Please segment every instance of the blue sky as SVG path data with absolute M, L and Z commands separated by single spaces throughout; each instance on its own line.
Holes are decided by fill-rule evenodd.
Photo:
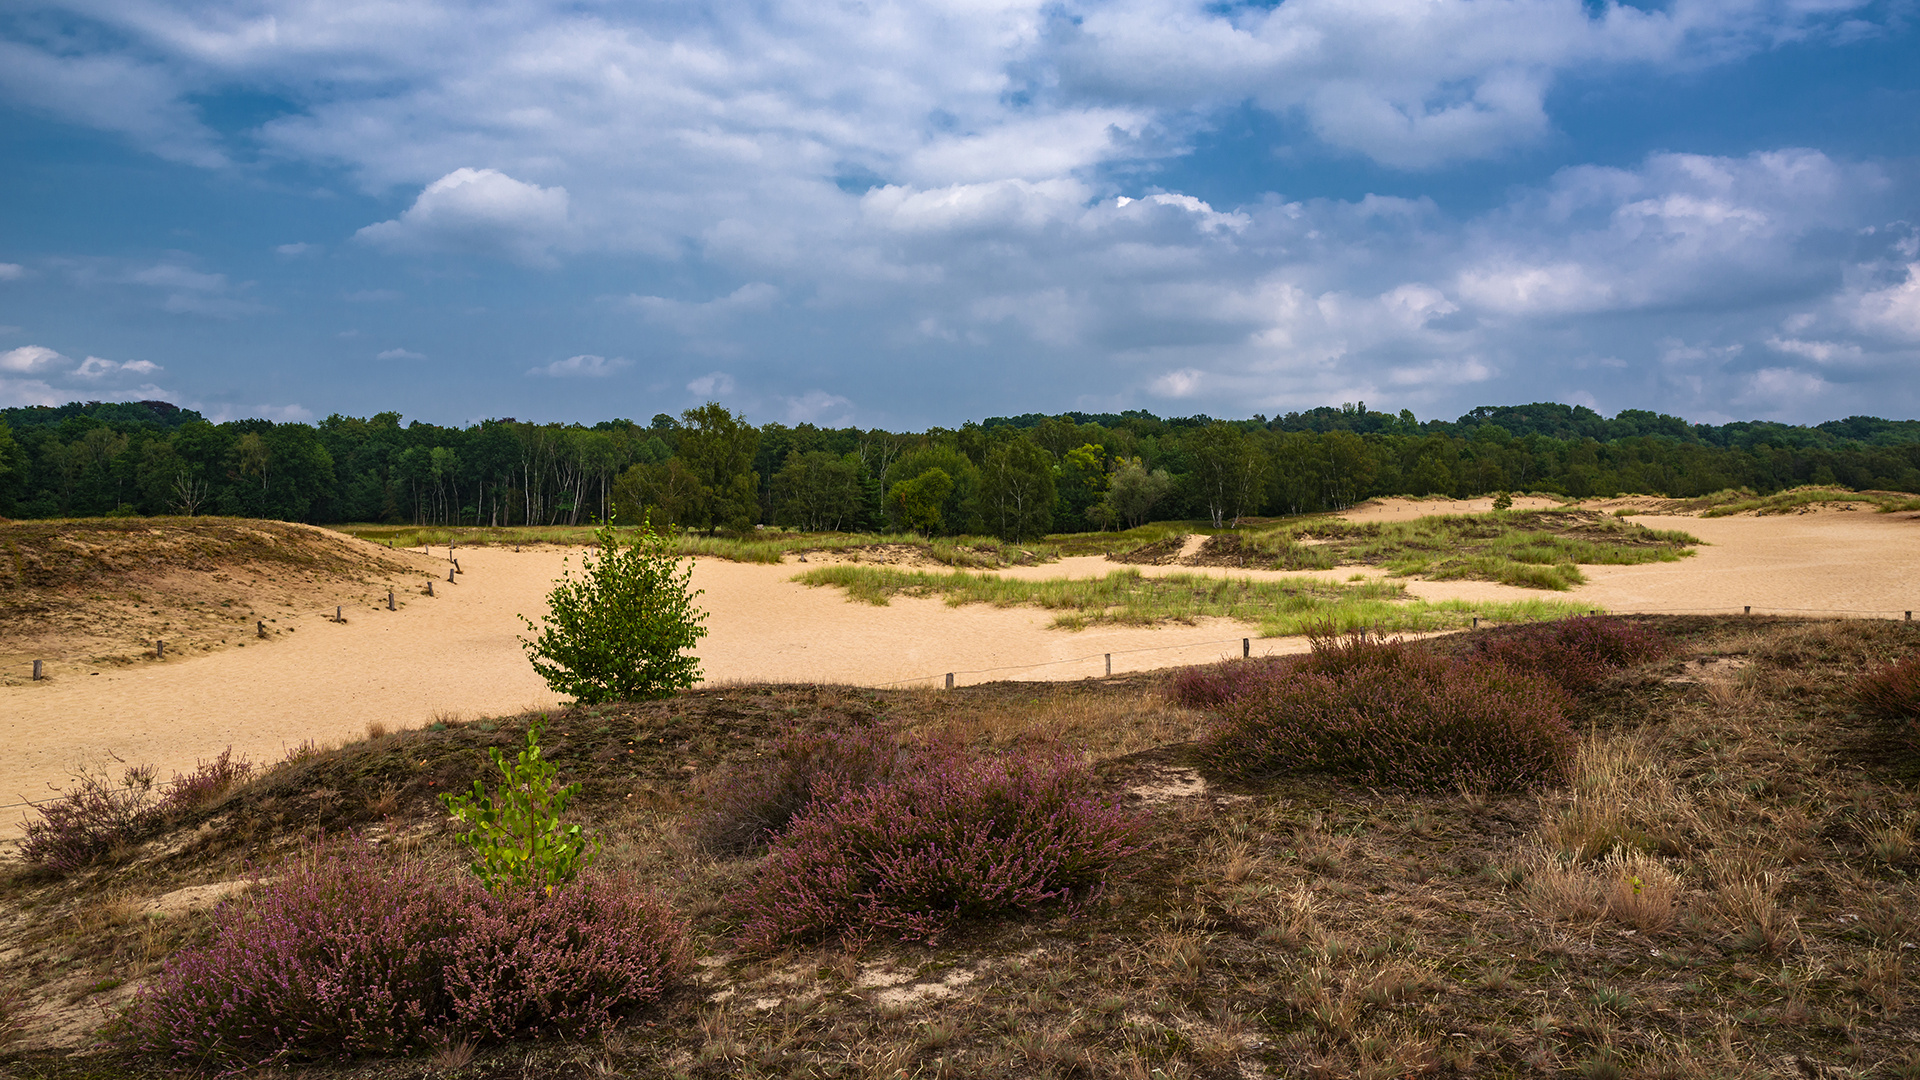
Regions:
M 1164 415 L 1246 416 L 1350 401 L 1448 419 L 1477 405 L 1559 399 L 1600 409 L 1653 408 L 1704 421 L 1920 415 L 1920 17 L 1912 0 L 1683 0 L 1644 7 L 1563 0 L 1299 0 L 1242 6 L 1169 0 L 989 0 L 944 5 L 845 0 L 667 3 L 399 0 L 14 0 L 0 24 L 0 405 L 158 396 L 222 417 L 312 418 L 392 409 L 425 421 L 641 419 L 718 399 L 754 420 L 918 428 L 1016 412 L 1145 408 Z

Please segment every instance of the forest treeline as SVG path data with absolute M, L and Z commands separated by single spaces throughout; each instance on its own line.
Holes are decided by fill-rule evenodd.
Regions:
M 1371 496 L 1543 491 L 1582 497 L 1632 492 L 1685 498 L 1737 487 L 1765 494 L 1806 483 L 1920 493 L 1920 422 L 1856 417 L 1804 427 L 1757 421 L 1706 426 L 1638 409 L 1608 419 L 1585 407 L 1547 403 L 1476 409 L 1452 423 L 1370 411 L 1361 403 L 1245 420 L 1158 417 L 1149 413 L 1026 415 L 917 432 L 750 423 L 716 403 L 642 423 L 617 419 L 586 426 L 496 419 L 461 428 L 409 422 L 389 411 L 365 419 L 333 415 L 316 424 L 248 419 L 215 424 L 166 402 L 73 404 L 0 410 L 0 516 L 19 518 L 216 513 L 318 523 L 379 522 L 448 525 L 582 524 L 608 517 L 735 532 L 767 523 L 810 530 L 886 529 L 1028 538 L 1051 532 L 1125 528 L 1151 519 L 1208 518 L 1221 525 L 1243 517 L 1340 509 Z

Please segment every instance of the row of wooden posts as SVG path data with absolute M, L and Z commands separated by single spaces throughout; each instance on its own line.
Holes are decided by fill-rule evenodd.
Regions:
M 32 663 L 32 681 L 41 681 L 45 679 L 43 660 L 35 659 Z M 455 575 L 462 572 L 457 559 L 452 556 L 451 546 L 449 552 L 450 567 L 447 582 L 456 583 Z M 259 639 L 267 639 L 269 635 L 264 620 L 256 620 L 256 634 Z M 164 639 L 156 639 L 155 659 L 164 659 L 166 646 Z M 387 609 L 392 612 L 397 610 L 395 590 L 388 588 Z M 336 613 L 331 622 L 345 623 L 343 605 L 336 605 Z M 427 581 L 426 596 L 435 597 L 433 579 Z

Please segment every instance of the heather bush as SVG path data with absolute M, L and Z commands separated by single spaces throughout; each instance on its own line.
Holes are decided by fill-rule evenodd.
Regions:
M 151 766 L 129 768 L 117 784 L 101 774 L 80 774 L 59 798 L 38 808 L 39 819 L 26 822 L 20 855 L 26 862 L 64 874 L 83 868 L 115 850 L 131 844 L 149 824 L 153 808 L 153 770 Z
M 1608 616 L 1593 616 L 1519 627 L 1492 633 L 1475 643 L 1476 656 L 1524 672 L 1549 676 L 1570 692 L 1581 693 L 1591 690 L 1620 668 L 1660 658 L 1670 646 L 1658 632 L 1643 624 Z
M 452 1005 L 452 1026 L 462 1037 L 483 1041 L 552 1034 L 572 1037 L 606 1032 L 630 1011 L 663 995 L 691 966 L 684 930 L 672 912 L 629 878 L 591 874 L 550 894 L 538 889 L 521 889 L 490 899 L 469 919 L 445 969 L 445 986 Z
M 1239 696 L 1252 686 L 1287 677 L 1296 666 L 1298 657 L 1260 657 L 1236 659 L 1179 669 L 1173 677 L 1170 688 L 1172 699 L 1184 707 L 1203 710 L 1216 708 Z
M 1026 911 L 1056 902 L 1077 902 L 1098 893 L 1118 872 L 1117 863 L 1137 850 L 1143 820 L 1095 790 L 1092 773 L 1076 755 L 1032 751 L 1003 758 L 966 761 L 956 759 L 813 803 L 775 842 L 756 882 L 744 895 L 743 946 L 766 951 L 787 943 L 838 936 L 854 944 L 877 936 L 931 941 L 963 919 Z
M 1854 702 L 1863 712 L 1877 719 L 1910 750 L 1920 751 L 1920 653 L 1867 673 L 1854 684 L 1852 695 Z
M 292 1061 L 402 1053 L 462 1041 L 603 1031 L 632 1009 L 655 999 L 688 968 L 684 927 L 627 878 L 588 877 L 551 893 L 530 887 L 499 895 L 419 860 L 382 861 L 366 848 L 348 847 L 312 854 L 218 910 L 211 942 L 173 956 L 129 1009 L 119 1037 L 128 1045 L 196 1071 L 235 1072 Z
M 924 753 L 910 752 L 884 731 L 865 727 L 842 732 L 785 731 L 773 741 L 766 754 L 751 762 L 704 777 L 696 787 L 703 809 L 693 818 L 691 833 L 709 849 L 736 854 L 756 849 L 784 830 L 821 792 L 859 790 L 917 764 Z
M 208 805 L 249 780 L 253 771 L 253 765 L 244 758 L 234 759 L 230 745 L 211 761 L 197 762 L 195 770 L 187 775 L 176 774 L 163 788 L 162 811 L 187 809 Z
M 234 760 L 230 746 L 211 762 L 199 762 L 193 774 L 176 775 L 156 792 L 152 765 L 129 767 L 117 783 L 94 773 L 82 773 L 59 798 L 39 808 L 39 819 L 25 824 L 21 855 L 26 862 L 61 873 L 70 873 L 134 843 L 168 813 L 208 804 L 250 777 L 252 766 L 244 759 Z
M 1353 641 L 1317 653 L 1288 677 L 1254 683 L 1218 709 L 1219 727 L 1202 742 L 1201 755 L 1218 772 L 1244 780 L 1288 771 L 1322 772 L 1370 783 L 1449 789 L 1464 783 L 1489 789 L 1526 789 L 1559 779 L 1572 757 L 1577 743 L 1562 713 L 1564 695 L 1548 680 L 1491 663 L 1454 660 L 1396 642 L 1378 643 Z

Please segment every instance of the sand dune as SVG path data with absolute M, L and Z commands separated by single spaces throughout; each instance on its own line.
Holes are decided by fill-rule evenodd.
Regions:
M 297 631 L 247 648 L 68 675 L 42 683 L 0 687 L 0 728 L 11 751 L 0 766 L 0 804 L 46 797 L 78 768 L 152 762 L 164 778 L 228 747 L 257 761 L 272 761 L 303 741 L 334 742 L 361 737 L 371 720 L 396 728 L 422 725 L 439 716 L 470 717 L 559 704 L 523 658 L 519 614 L 537 614 L 568 553 L 552 549 L 462 548 L 460 581 L 392 612 L 363 606 L 342 625 L 312 614 L 290 622 Z M 1033 609 L 951 608 L 938 599 L 897 598 L 885 608 L 847 602 L 837 589 L 803 587 L 790 580 L 798 568 L 702 560 L 693 573 L 711 631 L 699 650 L 708 680 L 833 682 L 866 685 L 937 683 L 950 671 L 963 683 L 997 679 L 1074 679 L 1100 675 L 1110 652 L 1115 673 L 1202 662 L 1238 653 L 1251 628 L 1224 620 L 1149 629 L 1104 626 L 1073 633 L 1052 628 L 1050 614 Z M 1686 528 L 1708 544 L 1680 563 L 1589 568 L 1590 583 L 1567 596 L 1612 611 L 1740 611 L 1896 617 L 1920 606 L 1920 515 L 1829 511 L 1780 517 L 1640 518 L 1652 528 Z M 1421 597 L 1518 598 L 1541 594 L 1483 582 L 1415 582 L 1408 589 Z M 1029 577 L 1094 576 L 1117 568 L 1098 557 L 1008 571 Z M 1370 507 L 1373 516 L 1482 510 L 1484 506 L 1425 502 Z M 1255 638 L 1256 653 L 1298 651 L 1301 641 Z M 0 829 L 13 833 L 25 811 L 17 807 L 0 814 Z M 1195 572 L 1175 566 L 1140 568 L 1148 573 Z M 1205 573 L 1248 576 L 1249 571 L 1209 569 Z

